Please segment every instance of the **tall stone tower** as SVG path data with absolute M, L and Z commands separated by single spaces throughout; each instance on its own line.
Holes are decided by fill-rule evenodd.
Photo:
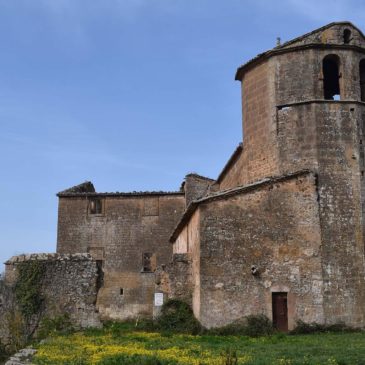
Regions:
M 242 99 L 244 146 L 235 168 L 221 182 L 221 189 L 249 183 L 266 176 L 281 175 L 304 169 L 316 172 L 321 233 L 322 288 L 324 316 L 327 322 L 344 322 L 354 325 L 365 322 L 364 239 L 365 228 L 364 215 L 364 151 L 365 95 L 365 38 L 361 31 L 348 21 L 330 24 L 279 46 L 254 58 L 237 70 L 236 77 L 242 84 Z

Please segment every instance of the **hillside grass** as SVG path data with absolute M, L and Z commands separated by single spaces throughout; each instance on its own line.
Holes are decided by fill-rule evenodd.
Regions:
M 255 365 L 365 365 L 365 334 L 361 332 L 345 333 L 327 333 L 303 335 L 288 335 L 278 334 L 262 337 L 233 336 L 191 335 L 151 332 L 136 330 L 132 324 L 112 324 L 100 330 L 90 330 L 60 335 L 56 334 L 36 346 L 39 350 L 32 363 L 40 365 L 124 365 L 238 365 L 242 364 Z

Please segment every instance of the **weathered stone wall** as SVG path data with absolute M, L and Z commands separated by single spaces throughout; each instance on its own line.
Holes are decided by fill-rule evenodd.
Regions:
M 156 292 L 165 293 L 167 298 L 172 298 L 184 301 L 192 305 L 192 293 L 193 289 L 192 276 L 192 258 L 190 253 L 181 253 L 177 254 L 173 254 L 171 262 L 158 268 L 156 272 Z
M 293 328 L 297 319 L 309 322 L 324 322 L 322 270 L 320 251 L 321 247 L 321 237 L 315 176 L 310 174 L 258 188 L 243 194 L 213 201 L 200 205 L 201 227 L 200 254 L 200 311 L 196 314 L 203 325 L 208 327 L 224 325 L 246 315 L 263 313 L 271 319 L 272 315 L 271 297 L 273 292 L 288 292 L 288 306 L 289 328 Z M 252 275 L 251 269 L 252 264 L 259 268 L 259 276 Z
M 243 136 L 243 150 L 237 162 L 231 166 L 219 182 L 221 190 L 247 184 L 268 176 L 276 176 L 287 172 L 280 169 L 280 158 L 278 154 L 278 145 L 277 134 L 280 130 L 281 113 L 285 113 L 287 104 L 324 99 L 322 62 L 324 57 L 331 54 L 336 54 L 340 59 L 340 80 L 341 100 L 360 100 L 360 83 L 359 66 L 360 60 L 364 58 L 364 52 L 360 52 L 357 46 L 365 47 L 365 43 L 357 29 L 347 25 L 336 25 L 321 32 L 317 32 L 286 46 L 253 67 L 246 70 L 241 79 L 242 92 Z M 350 44 L 344 44 L 342 32 L 346 29 L 350 29 L 352 33 Z M 312 138 L 306 146 L 308 153 L 315 140 L 316 136 L 312 130 L 304 132 Z M 296 45 L 314 44 L 313 48 L 295 49 Z M 337 43 L 342 48 L 325 48 Z M 302 118 L 303 128 L 307 127 L 307 121 Z M 316 48 L 316 44 L 322 44 L 323 48 Z M 300 139 L 302 135 L 295 135 L 295 139 Z M 309 124 L 315 120 L 308 120 Z
M 365 42 L 362 36 L 357 29 L 350 25 L 346 24 L 336 24 L 332 26 L 321 31 L 316 30 L 315 32 L 312 32 L 290 42 L 290 44 L 283 44 L 284 47 L 294 47 L 306 45 L 311 44 L 324 44 L 328 45 L 339 44 L 344 44 L 344 30 L 347 29 L 351 30 L 350 44 L 362 47 L 365 47 Z
M 104 276 L 102 286 L 99 292 L 97 305 L 103 318 L 118 319 L 124 319 L 139 316 L 151 316 L 153 312 L 153 299 L 155 282 L 154 271 L 157 266 L 171 261 L 172 247 L 168 240 L 173 229 L 185 208 L 185 198 L 183 192 L 169 195 L 135 195 L 131 194 L 99 195 L 103 202 L 103 209 L 102 214 L 91 215 L 89 211 L 89 197 L 80 196 L 60 197 L 59 206 L 58 252 L 89 252 L 93 257 L 101 262 Z M 151 271 L 143 271 L 143 253 L 151 253 Z
M 12 257 L 6 264 L 6 268 L 5 279 L 0 282 L 0 299 L 1 303 L 0 308 L 0 340 L 7 344 L 9 340 L 9 330 L 12 313 L 20 310 L 14 294 L 14 288 L 18 279 L 18 266 L 36 261 L 41 264 L 44 270 L 40 283 L 41 282 L 39 295 L 44 299 L 40 310 L 32 324 L 36 327 L 40 320 L 45 317 L 53 318 L 60 315 L 68 314 L 76 327 L 92 327 L 100 325 L 99 316 L 96 309 L 97 287 L 98 272 L 96 262 L 87 254 L 62 255 L 58 254 L 33 254 Z
M 348 25 L 336 25 L 321 32 L 317 32 L 284 46 L 291 47 L 314 44 L 305 48 L 274 50 L 271 57 L 246 72 L 242 80 L 244 91 L 246 76 L 262 68 L 264 64 L 270 64 L 275 75 L 274 79 L 275 91 L 271 94 L 276 100 L 272 104 L 268 95 L 267 101 L 276 129 L 277 166 L 280 174 L 285 174 L 301 169 L 309 169 L 318 173 L 318 184 L 322 244 L 321 251 L 324 286 L 324 318 L 329 324 L 342 321 L 354 326 L 365 325 L 364 304 L 365 300 L 364 265 L 365 200 L 364 165 L 364 136 L 365 108 L 361 101 L 359 65 L 364 56 L 364 51 L 356 47 L 365 47 L 365 41 L 356 29 Z M 340 101 L 324 100 L 322 60 L 328 55 L 335 55 L 339 57 L 340 87 Z M 251 170 L 243 156 L 231 169 L 231 186 L 249 179 L 241 178 Z M 344 29 L 350 29 L 352 33 L 349 44 L 344 43 Z M 245 153 L 252 156 L 255 152 L 246 146 L 246 139 L 251 137 L 245 133 L 245 149 L 250 149 Z M 267 111 L 267 107 L 259 107 L 257 113 Z M 245 99 L 254 109 L 255 101 Z M 250 92 L 245 92 L 243 98 L 250 98 Z M 261 132 L 257 129 L 254 133 L 260 136 Z M 225 186 L 224 180 L 220 188 Z M 324 45 L 317 48 L 316 44 Z
M 10 337 L 9 327 L 8 323 L 9 315 L 14 308 L 14 297 L 13 292 L 10 286 L 6 285 L 5 281 L 3 276 L 0 280 L 0 342 L 4 344 L 8 344 Z
M 198 199 L 202 197 L 207 194 L 208 191 L 210 186 L 214 181 L 214 180 L 203 177 L 192 173 L 193 174 L 188 174 L 185 178 L 184 188 L 186 201 L 186 206 L 188 206 L 191 201 Z
M 242 80 L 242 108 L 243 120 L 242 124 L 243 128 L 243 150 L 238 160 L 227 172 L 222 178 L 220 182 L 220 189 L 223 190 L 246 184 L 260 179 L 266 176 L 273 176 L 278 175 L 276 133 L 275 115 L 276 115 L 274 92 L 275 92 L 275 63 L 271 59 L 246 72 Z
M 274 56 L 272 60 L 275 64 L 275 97 L 277 106 L 306 101 L 324 99 L 322 62 L 327 55 L 338 55 L 340 62 L 339 69 L 341 76 L 339 80 L 340 86 L 341 100 L 360 101 L 360 60 L 364 58 L 364 54 L 350 47 L 347 49 L 327 49 L 323 50 L 313 49 L 297 51 Z

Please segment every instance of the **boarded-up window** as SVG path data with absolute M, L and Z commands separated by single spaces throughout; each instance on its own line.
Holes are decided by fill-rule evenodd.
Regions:
M 143 215 L 146 216 L 158 216 L 159 214 L 159 198 L 157 197 L 153 197 L 151 198 L 145 198 L 144 200 Z
M 89 200 L 89 213 L 92 214 L 102 214 L 103 210 L 102 209 L 102 199 L 98 198 L 93 198 Z

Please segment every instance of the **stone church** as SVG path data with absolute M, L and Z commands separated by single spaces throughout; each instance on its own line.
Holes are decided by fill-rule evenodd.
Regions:
M 358 327 L 365 326 L 365 215 L 364 152 L 365 94 L 365 38 L 362 32 L 349 21 L 329 24 L 258 55 L 238 68 L 235 77 L 242 85 L 243 142 L 236 149 L 216 179 L 207 178 L 194 173 L 187 175 L 179 191 L 163 192 L 99 193 L 89 181 L 59 193 L 57 254 L 52 261 L 85 253 L 94 267 L 95 300 L 93 304 L 101 319 L 124 319 L 155 315 L 166 298 L 179 298 L 190 303 L 198 320 L 206 327 L 222 326 L 249 314 L 266 314 L 278 329 L 285 331 L 294 327 L 297 320 L 330 324 L 339 322 Z M 8 276 L 13 271 L 20 258 L 12 258 L 6 265 Z

